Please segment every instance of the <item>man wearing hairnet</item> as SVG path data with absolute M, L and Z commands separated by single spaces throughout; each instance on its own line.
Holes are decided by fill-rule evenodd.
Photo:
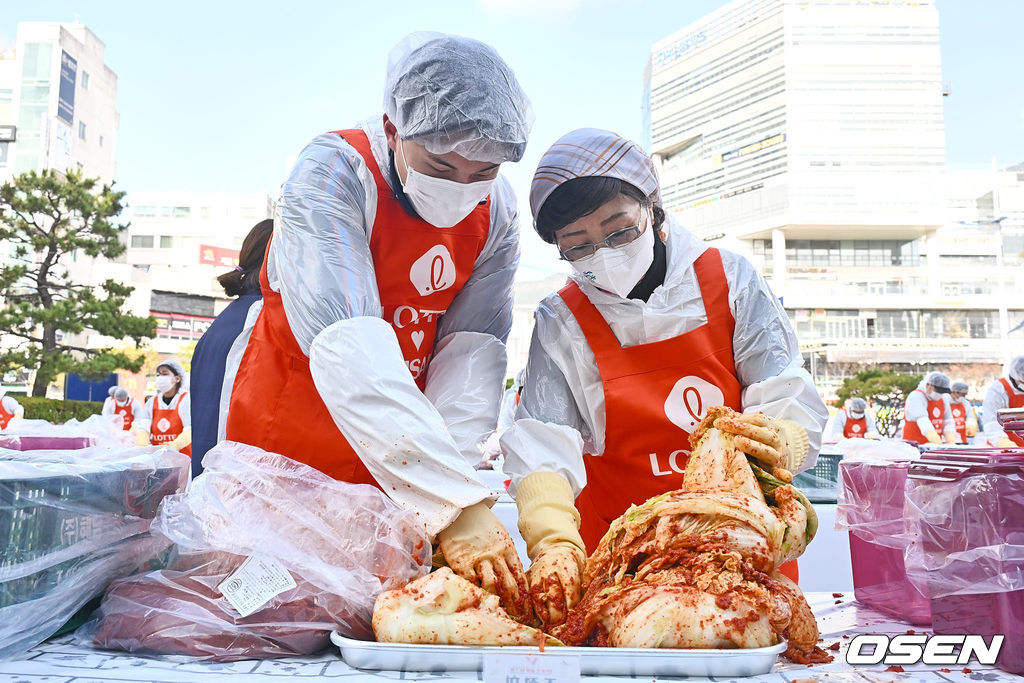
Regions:
M 580 596 L 581 571 L 588 550 L 593 551 L 611 522 L 633 505 L 679 487 L 689 452 L 689 436 L 710 407 L 726 405 L 743 414 L 721 428 L 735 431 L 736 443 L 771 469 L 804 470 L 814 465 L 828 411 L 803 366 L 795 335 L 780 303 L 749 261 L 731 252 L 712 248 L 664 214 L 655 167 L 637 144 L 608 131 L 581 128 L 562 137 L 543 156 L 532 182 L 530 200 L 537 232 L 574 268 L 570 284 L 538 305 L 522 397 L 513 427 L 502 434 L 501 445 L 519 511 L 519 525 L 532 560 L 529 581 L 536 614 L 547 624 L 558 624 Z
M 167 446 L 191 457 L 191 400 L 186 386 L 187 378 L 182 365 L 174 359 L 169 359 L 159 363 L 156 369 L 157 376 L 155 382 L 157 393 L 147 401 L 140 420 L 135 421 L 136 440 L 137 445 Z
M 1009 365 L 1007 376 L 999 379 L 991 384 L 986 394 L 983 404 L 984 435 L 988 443 L 1001 448 L 1008 447 L 1024 447 L 1024 439 L 1014 434 L 1005 432 L 998 423 L 997 416 L 998 411 L 1007 408 L 1024 408 L 1024 354 L 1014 357 Z
M 944 442 L 950 444 L 957 444 L 957 436 L 951 411 L 946 395 L 950 394 L 950 378 L 946 375 L 938 371 L 930 373 L 923 378 L 918 387 L 908 395 L 905 405 L 903 439 L 920 444 L 930 443 L 937 444 Z
M 826 427 L 823 437 L 823 443 L 837 443 L 845 439 L 860 438 L 876 439 L 880 437 L 874 416 L 867 412 L 867 401 L 859 396 L 851 399 L 846 407 L 838 412 L 830 420 Z
M 518 222 L 515 198 L 508 182 L 497 173 L 502 163 L 522 158 L 533 118 L 531 106 L 510 68 L 492 47 L 474 40 L 439 34 L 412 34 L 392 50 L 388 60 L 383 119 L 318 136 L 304 149 L 282 189 L 273 235 L 261 279 L 264 304 L 240 363 L 227 417 L 227 437 L 299 460 L 339 480 L 376 485 L 398 503 L 417 512 L 454 572 L 505 598 L 506 608 L 520 602 L 525 579 L 511 539 L 490 508 L 494 498 L 472 469 L 481 457 L 480 445 L 494 429 L 506 363 L 504 345 L 511 323 L 513 277 L 518 259 Z
M 968 443 L 968 439 L 977 435 L 978 431 L 978 423 L 973 407 L 967 397 L 969 386 L 964 382 L 958 381 L 951 384 L 949 402 L 950 409 L 954 422 L 954 427 L 957 433 L 958 443 L 963 444 Z

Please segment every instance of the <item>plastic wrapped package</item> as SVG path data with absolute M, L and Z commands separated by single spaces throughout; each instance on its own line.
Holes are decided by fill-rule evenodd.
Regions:
M 992 452 L 985 463 L 975 457 L 944 454 L 945 459 L 916 465 L 911 471 L 906 497 L 907 525 L 919 529 L 919 541 L 906 551 L 906 566 L 909 577 L 931 597 L 932 627 L 936 633 L 953 634 L 1006 635 L 997 665 L 1008 671 L 1024 674 L 1024 461 L 1020 454 Z
M 0 659 L 15 656 L 54 634 L 82 606 L 103 592 L 111 581 L 130 574 L 158 557 L 170 544 L 164 539 L 154 539 L 148 531 L 161 499 L 186 488 L 190 463 L 186 456 L 165 448 L 102 449 L 93 447 L 72 451 L 0 451 Z
M 94 446 L 101 446 L 111 448 L 130 448 L 135 446 L 133 433 L 122 430 L 122 417 L 118 415 L 93 415 L 82 421 L 72 419 L 62 424 L 53 424 L 44 420 L 28 419 L 20 419 L 12 420 L 0 436 L 0 448 L 7 448 L 13 450 L 69 450 Z
M 204 456 L 204 473 L 195 479 L 187 493 L 166 499 L 153 524 L 154 531 L 175 543 L 175 553 L 167 568 L 121 580 L 111 586 L 95 618 L 78 631 L 79 638 L 100 647 L 152 654 L 181 654 L 222 661 L 251 658 L 309 654 L 327 646 L 333 629 L 351 638 L 372 639 L 371 620 L 374 601 L 378 593 L 398 587 L 429 572 L 431 547 L 422 524 L 413 513 L 404 511 L 373 487 L 336 481 L 301 463 L 250 446 L 224 441 Z M 236 590 L 257 596 L 243 614 L 222 592 Z M 274 584 L 279 588 L 262 595 L 259 587 Z M 249 565 L 266 573 L 255 579 Z
M 855 596 L 858 601 L 914 624 L 925 625 L 931 622 L 930 604 L 927 596 L 909 580 L 904 563 L 904 552 L 915 540 L 915 531 L 904 523 L 905 489 L 911 461 L 886 459 L 843 460 L 839 465 L 839 482 L 837 494 L 836 529 L 848 531 Z

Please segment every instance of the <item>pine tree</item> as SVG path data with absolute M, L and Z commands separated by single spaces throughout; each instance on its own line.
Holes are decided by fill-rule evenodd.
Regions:
M 91 349 L 71 343 L 72 336 L 88 329 L 113 339 L 132 339 L 136 348 L 157 333 L 154 318 L 135 316 L 123 309 L 133 287 L 108 279 L 97 286 L 73 282 L 67 265 L 73 254 L 114 259 L 126 250 L 120 238 L 129 225 L 117 222 L 125 194 L 73 170 L 64 175 L 53 170 L 29 171 L 0 186 L 0 240 L 7 240 L 11 246 L 10 258 L 0 267 L 0 296 L 4 302 L 0 312 L 0 334 L 4 340 L 0 352 L 0 371 L 23 369 L 36 370 L 32 396 L 44 396 L 47 385 L 60 373 L 73 372 L 90 379 L 99 379 L 118 369 L 138 371 L 145 359 L 141 353 L 110 348 Z

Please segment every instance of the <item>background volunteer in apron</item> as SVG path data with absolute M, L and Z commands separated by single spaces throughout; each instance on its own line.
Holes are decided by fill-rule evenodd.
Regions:
M 952 416 L 946 395 L 950 393 L 950 381 L 947 375 L 940 372 L 931 372 L 921 382 L 918 387 L 908 395 L 905 404 L 903 439 L 920 444 L 931 443 L 937 444 L 942 443 L 941 432 L 946 443 L 953 444 L 957 443 L 957 436 Z
M 867 412 L 867 401 L 859 396 L 851 399 L 846 407 L 835 414 L 827 424 L 823 438 L 823 443 L 837 443 L 845 439 L 860 438 L 879 439 L 880 437 L 874 416 Z
M 122 429 L 125 431 L 133 431 L 134 421 L 143 419 L 143 409 L 140 403 L 134 400 L 124 388 L 116 387 L 111 396 L 111 400 L 110 404 L 104 404 L 101 413 L 103 415 L 121 415 L 122 419 Z
M 982 408 L 984 427 L 984 435 L 989 444 L 1002 448 L 1019 446 L 1024 447 L 1024 440 L 1014 434 L 1010 434 L 1002 430 L 997 419 L 998 410 L 1008 408 L 1024 408 L 1024 355 L 1017 355 L 1010 363 L 1006 377 L 998 379 L 990 385 L 985 397 Z
M 167 446 L 191 456 L 191 412 L 190 399 L 185 383 L 185 373 L 183 367 L 176 360 L 166 360 L 157 366 L 156 388 L 158 393 L 147 401 L 141 419 L 135 422 L 137 445 Z
M 566 134 L 545 153 L 535 174 L 529 198 L 540 237 L 557 246 L 574 271 L 569 285 L 539 304 L 517 421 L 500 439 L 520 515 L 519 525 L 533 561 L 529 578 L 532 592 L 543 591 L 533 605 L 543 621 L 556 624 L 579 598 L 580 575 L 587 550 L 593 551 L 611 521 L 633 504 L 679 487 L 689 448 L 688 437 L 710 406 L 725 405 L 748 414 L 737 426 L 747 453 L 795 472 L 814 465 L 827 411 L 802 364 L 795 336 L 781 305 L 751 264 L 737 254 L 713 249 L 664 216 L 654 166 L 638 145 L 605 130 L 585 129 Z
M 951 384 L 949 404 L 954 423 L 954 427 L 958 436 L 958 443 L 964 444 L 968 443 L 968 439 L 977 435 L 978 431 L 977 419 L 972 404 L 967 398 L 969 387 L 965 382 L 958 381 Z
M 0 387 L 0 430 L 6 429 L 11 420 L 15 418 L 23 418 L 24 414 L 24 407 L 12 397 L 6 394 L 6 389 Z
M 418 513 L 454 572 L 511 601 L 521 601 L 525 578 L 510 537 L 490 508 L 494 498 L 472 468 L 481 459 L 481 444 L 494 429 L 506 363 L 504 343 L 511 326 L 512 286 L 518 258 L 518 220 L 514 193 L 498 171 L 501 163 L 521 159 L 534 115 L 513 73 L 493 48 L 475 40 L 439 34 L 412 34 L 392 50 L 388 60 L 383 119 L 318 136 L 304 149 L 283 187 L 262 280 L 264 303 L 238 369 L 227 418 L 227 437 L 303 461 L 340 480 L 377 485 L 396 502 Z

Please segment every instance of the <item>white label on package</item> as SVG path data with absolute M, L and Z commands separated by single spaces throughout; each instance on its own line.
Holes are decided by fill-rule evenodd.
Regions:
M 218 589 L 228 601 L 237 611 L 241 617 L 246 617 L 259 609 L 277 595 L 296 587 L 296 583 L 289 572 L 282 564 L 272 557 L 258 553 L 251 556 L 232 574 L 219 585 Z
M 532 654 L 488 653 L 484 655 L 483 677 L 484 683 L 523 683 L 527 681 L 536 681 L 536 683 L 561 683 L 580 680 L 580 659 L 578 655 L 560 655 L 555 652 L 540 654 Z

